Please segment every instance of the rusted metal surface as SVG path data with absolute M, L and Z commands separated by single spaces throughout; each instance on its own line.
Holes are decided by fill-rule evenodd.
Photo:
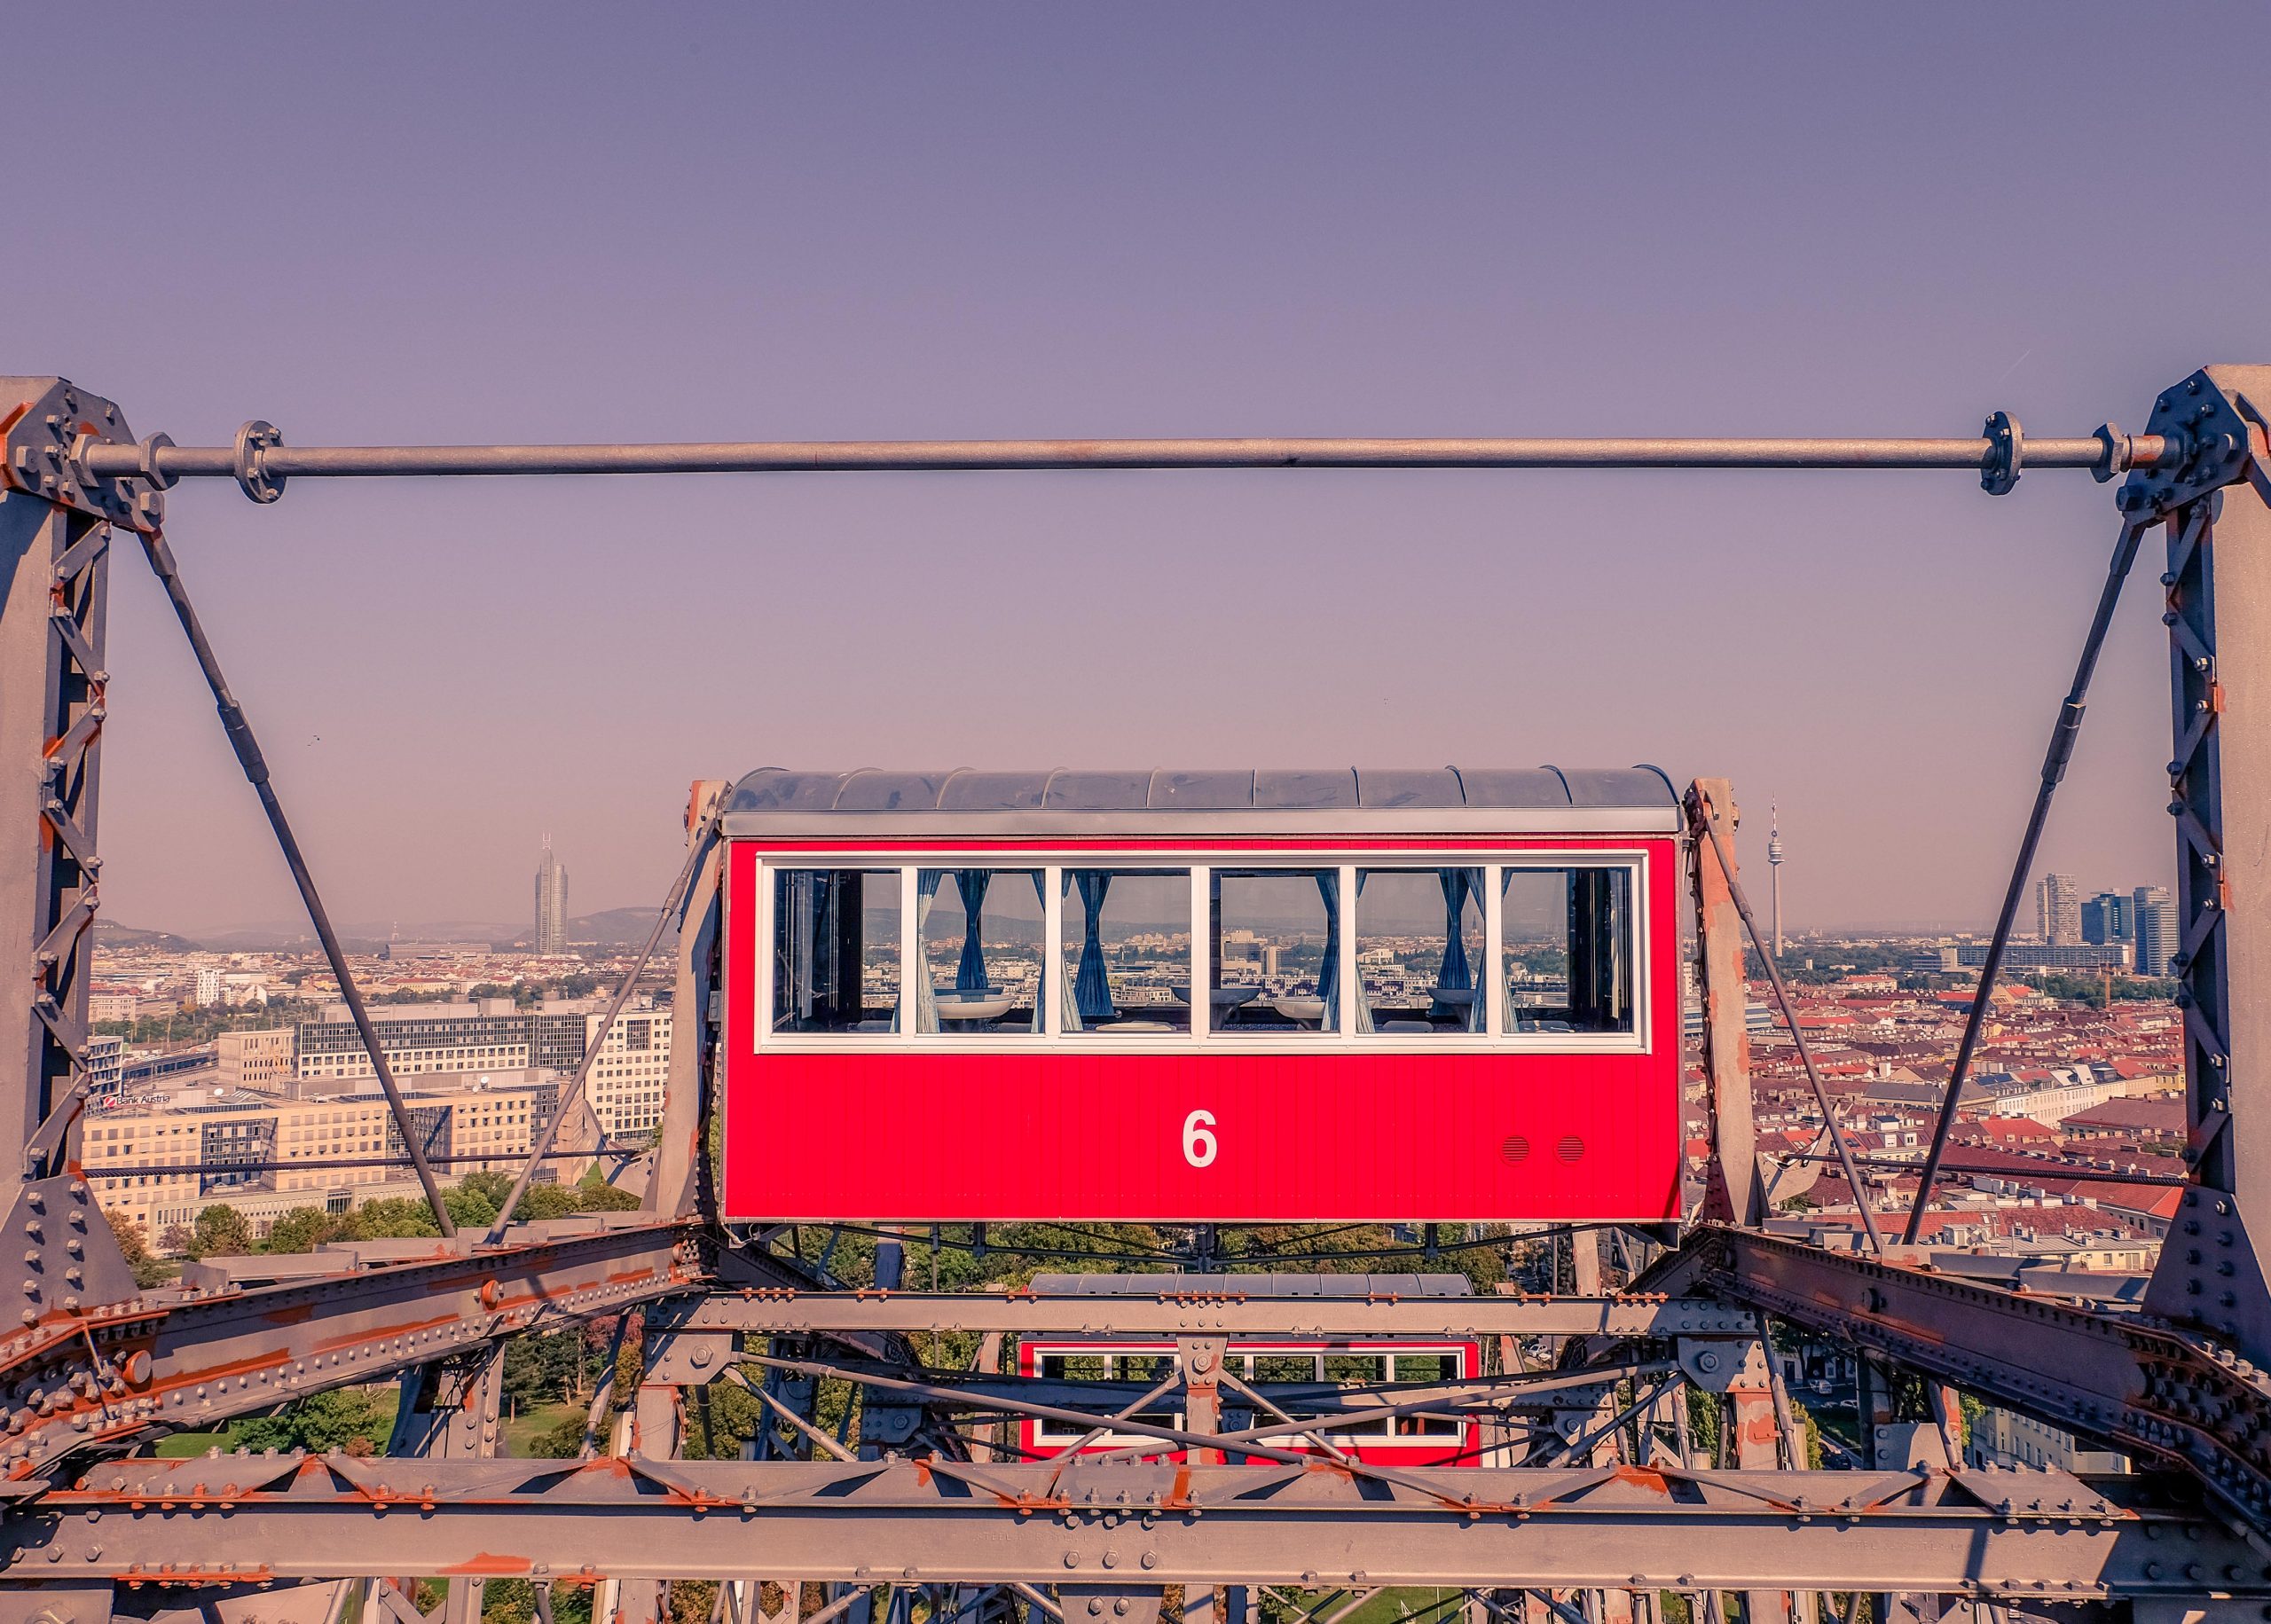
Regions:
M 86 761 L 83 786 L 37 814 L 40 858 L 92 858 L 92 749 L 99 740 L 100 520 L 154 534 L 162 488 L 182 476 L 232 477 L 265 503 L 295 478 L 358 475 L 1011 467 L 1929 467 L 1972 470 L 1998 492 L 2039 468 L 2124 474 L 2125 538 L 2170 515 L 2181 834 L 2186 843 L 2195 1156 L 2212 1188 L 2189 1193 L 2154 1314 L 2096 1311 L 2024 1289 L 2072 1281 L 1963 1279 L 1911 1249 L 1874 1260 L 1762 1236 L 1749 1113 L 1740 884 L 1731 870 L 1732 788 L 1701 780 L 1690 811 L 1716 1147 L 1709 1224 L 1646 1277 L 1670 1295 L 1601 1295 L 1592 1234 L 1579 1234 L 1592 1289 L 1581 1298 L 1281 1295 L 1239 1283 L 1142 1294 L 816 1292 L 797 1265 L 703 1224 L 718 887 L 699 837 L 723 785 L 695 788 L 695 875 L 678 913 L 680 1031 L 657 1148 L 634 1171 L 645 1212 L 505 1229 L 501 1241 L 375 1243 L 300 1259 L 206 1259 L 181 1291 L 133 1295 L 112 1265 L 32 1236 L 42 1275 L 89 1286 L 75 1303 L 43 1298 L 1 1349 L 0 1623 L 102 1624 L 119 1586 L 244 1624 L 325 1624 L 347 1578 L 376 1580 L 365 1611 L 410 1624 L 401 1575 L 452 1579 L 449 1614 L 469 1624 L 488 1579 L 593 1584 L 620 1624 L 660 1620 L 672 1579 L 733 1578 L 720 1611 L 750 1624 L 767 1582 L 792 1618 L 800 1582 L 847 1587 L 821 1611 L 858 1624 L 914 1586 L 967 1587 L 952 1624 L 1006 1624 L 1005 1608 L 1143 1620 L 1173 1583 L 1201 1624 L 1261 1583 L 1326 1595 L 1320 1620 L 1400 1583 L 1466 1588 L 1473 1617 L 1658 1621 L 1659 1594 L 1746 1593 L 1754 1621 L 1811 1615 L 1817 1591 L 1933 1594 L 1999 1603 L 2127 1602 L 2141 1620 L 2258 1612 L 2271 1597 L 2271 1563 L 2148 1478 L 2111 1489 L 2055 1474 L 1804 1470 L 1756 1311 L 2193 1474 L 2230 1518 L 2271 1527 L 2271 1377 L 2204 1333 L 2255 1342 L 2271 1318 L 2244 1218 L 2259 1170 L 2243 1126 L 2269 1110 L 2220 1078 L 2255 1038 L 2231 991 L 2271 978 L 2254 875 L 2229 873 L 2230 797 L 2271 755 L 2243 718 L 2257 682 L 2241 611 L 2271 592 L 2229 576 L 2220 612 L 2209 573 L 2271 497 L 2263 377 L 2211 368 L 2162 397 L 2149 435 L 2032 441 L 2000 412 L 1981 438 L 1938 440 L 1082 441 L 659 446 L 298 448 L 257 422 L 224 449 L 126 442 L 124 423 L 36 414 L 0 384 L 0 532 L 53 553 L 35 616 L 86 677 L 75 712 L 41 717 L 39 760 Z M 608 1457 L 572 1463 L 491 1461 L 498 1348 L 523 1330 L 648 1306 L 642 1383 Z M 1159 1396 L 1128 1385 L 1000 1375 L 998 1339 L 1036 1332 L 1170 1339 L 1183 1353 L 1180 1427 L 1123 1426 L 1188 1465 L 1089 1457 L 972 1463 L 992 1444 L 947 1424 L 965 1414 L 1112 1415 Z M 750 1361 L 852 1382 L 865 1394 L 854 1460 L 676 1461 L 690 1391 Z M 165 1430 L 208 1426 L 315 1389 L 415 1372 L 396 1456 L 106 1459 Z M 1420 1388 L 1357 1383 L 1330 1395 L 1240 1381 L 1220 1364 L 1228 1338 L 1414 1334 L 1499 1341 L 1507 1373 Z M 1492 1414 L 1489 1464 L 1393 1470 L 1289 1444 L 1306 1423 L 1263 1414 L 1298 1400 L 1319 1415 L 1441 1405 Z M 1667 1461 L 1655 1421 L 1667 1398 L 1686 1453 L 1686 1382 L 1725 1397 L 1730 1471 Z M 853 1454 L 813 1424 L 812 1393 L 768 1400 L 767 1449 Z M 913 1337 L 944 1330 L 996 1339 L 981 1375 L 923 1369 Z M 84 949 L 92 885 L 78 886 L 34 943 L 35 966 Z M 68 1145 L 52 1083 L 18 1137 L 36 1160 Z M 1929 1422 L 1898 1422 L 1929 1463 L 1961 1448 L 1948 1393 Z M 1559 1346 L 1566 1369 L 1522 1373 L 1533 1338 Z M 878 1282 L 897 1285 L 897 1236 L 878 1249 Z M 27 688 L 0 684 L 0 732 Z M 33 638 L 12 597 L 7 647 Z
M 1706 1275 L 1717 1291 L 1789 1322 L 1832 1336 L 2126 1452 L 2189 1470 L 2236 1515 L 2259 1526 L 2271 1526 L 2271 1374 L 2230 1352 L 2135 1314 L 2109 1314 L 1913 1267 L 1729 1228 L 1702 1236 L 1670 1271 Z
M 93 923 L 98 906 L 98 820 L 102 736 L 107 705 L 106 610 L 110 522 L 145 522 L 146 490 L 131 481 L 88 479 L 74 459 L 83 448 L 130 433 L 119 407 L 58 377 L 0 377 L 0 828 L 14 830 L 13 855 L 0 866 L 0 934 L 12 961 L 0 979 L 0 1138 L 22 1178 L 59 1173 L 76 1143 L 75 1126 L 83 1095 Z
M 1689 855 L 1702 1006 L 1702 1057 L 1710 1110 L 1711 1149 L 1705 1175 L 1701 1217 L 1742 1226 L 1756 1222 L 1763 1212 L 1753 1119 L 1748 1034 L 1748 991 L 1741 922 L 1730 890 L 1731 874 L 1721 864 L 1727 849 L 1696 832 L 1690 836 Z M 1689 790 L 1686 811 L 1692 826 L 1707 818 L 1732 830 L 1737 816 L 1732 787 L 1726 780 L 1699 780 Z
M 248 1290 L 157 1293 L 48 1320 L 0 1341 L 0 1389 L 9 1395 L 0 1462 L 18 1484 L 74 1453 L 124 1447 L 160 1429 L 202 1429 L 316 1390 L 389 1377 L 404 1369 L 477 1351 L 507 1336 L 699 1290 L 707 1278 L 695 1227 L 566 1220 L 519 1227 L 509 1245 L 491 1250 L 453 1250 L 439 1241 L 415 1243 L 426 1258 L 370 1267 L 357 1251 L 338 1253 L 339 1274 Z
M 2271 408 L 2271 367 L 2210 367 L 2158 397 L 2153 421 L 2170 428 L 2187 423 L 2202 441 L 2198 457 L 2173 478 L 2136 477 L 2125 488 L 2136 512 L 2165 514 L 2165 622 L 2170 635 L 2172 727 L 2168 811 L 2174 824 L 2180 939 L 2174 966 L 2183 1025 L 2188 1134 L 2185 1157 L 2203 1188 L 2187 1196 L 2164 1246 L 2147 1306 L 2156 1313 L 2231 1345 L 2256 1362 L 2271 1364 L 2271 1296 L 2258 1247 L 2271 1221 L 2271 446 L 2265 415 Z
M 705 1176 L 703 1139 L 716 1098 L 709 1007 L 713 990 L 720 985 L 717 972 L 721 941 L 719 912 L 722 849 L 714 838 L 714 820 L 730 786 L 722 781 L 703 781 L 691 787 L 686 830 L 692 874 L 674 905 L 678 946 L 672 1001 L 695 1041 L 674 1042 L 665 1080 L 664 1107 L 656 1130 L 651 1181 L 645 1193 L 647 1210 L 662 1216 L 687 1212 L 697 1205 L 697 1184 Z
M 659 1461 L 498 1462 L 225 1455 L 206 1459 L 108 1463 L 7 1520 L 0 1577 L 42 1577 L 59 1571 L 131 1585 L 190 1585 L 404 1572 L 590 1582 L 684 1578 L 917 1582 L 1522 1586 L 1625 1589 L 1877 1587 L 2008 1600 L 2122 1598 L 2216 1591 L 2271 1600 L 2271 1580 L 2246 1543 L 2197 1513 L 2153 1505 L 2145 1486 L 2091 1484 L 2051 1472 L 1754 1472 L 1625 1466 L 1412 1471 L 1396 1486 L 1361 1483 L 1327 1461 L 1289 1467 Z
M 1497 1295 L 1466 1297 L 1292 1297 L 1238 1290 L 1241 1275 L 1224 1275 L 1219 1294 L 1054 1295 L 1030 1291 L 911 1292 L 831 1292 L 788 1289 L 719 1291 L 670 1306 L 656 1323 L 691 1330 L 728 1330 L 752 1336 L 841 1331 L 1103 1335 L 1154 1337 L 1210 1334 L 1247 1338 L 1274 1334 L 1320 1338 L 1408 1336 L 1607 1336 L 1638 1338 L 1717 1332 L 1738 1335 L 1752 1327 L 1752 1315 L 1703 1297 Z

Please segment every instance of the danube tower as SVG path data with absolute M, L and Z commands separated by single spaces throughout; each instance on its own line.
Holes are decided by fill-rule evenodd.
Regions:
M 544 838 L 541 861 L 535 877 L 535 949 L 538 953 L 554 954 L 567 951 L 568 873 L 554 854 L 548 834 Z
M 1778 807 L 1770 801 L 1770 836 L 1767 848 L 1767 858 L 1770 867 L 1771 906 L 1774 957 L 1779 961 L 1785 951 L 1780 892 L 1780 867 L 1784 860 L 1783 849 L 1779 836 Z

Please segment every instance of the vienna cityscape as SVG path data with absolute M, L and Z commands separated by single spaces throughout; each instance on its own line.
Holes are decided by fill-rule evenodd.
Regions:
M 110 1 L 12 15 L 21 153 L 0 338 L 0 1119 L 14 1142 L 0 1322 L 0 1624 L 2262 1624 L 2271 1612 L 2271 358 L 2253 356 L 2271 224 L 2250 140 L 2271 14 L 2186 0 L 2159 9 L 1308 4 L 611 5 L 192 9 Z

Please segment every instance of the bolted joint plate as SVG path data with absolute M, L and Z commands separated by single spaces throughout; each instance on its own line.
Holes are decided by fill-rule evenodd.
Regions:
M 1065 1624 L 1158 1624 L 1165 1591 L 1159 1587 L 1065 1584 L 1057 1587 Z
M 113 1616 L 113 1587 L 108 1581 L 72 1579 L 53 1581 L 13 1582 L 0 1588 L 0 1624 L 108 1624 Z
M 4 1236 L 14 1267 L 6 1277 L 16 1283 L 7 1321 L 0 1321 L 0 1331 L 12 1331 L 51 1318 L 128 1300 L 138 1293 L 131 1271 L 83 1177 L 63 1174 L 21 1184 L 9 1212 Z
M 700 1386 L 720 1380 L 734 1368 L 738 1353 L 738 1337 L 731 1331 L 696 1331 L 670 1330 L 648 1337 L 641 1379 L 648 1384 L 674 1386 Z
M 12 490 L 139 531 L 154 531 L 162 521 L 163 494 L 153 474 L 108 477 L 91 476 L 79 459 L 88 443 L 131 444 L 134 440 L 117 405 L 57 377 L 0 377 L 0 490 Z
M 1736 1388 L 1764 1390 L 1771 1380 L 1761 1340 L 1756 1338 L 1678 1338 L 1676 1345 L 1678 1363 L 1691 1382 L 1704 1391 L 1724 1393 Z
M 2199 1330 L 2226 1342 L 2251 1361 L 2271 1365 L 2271 1293 L 2236 1197 L 2211 1189 L 2187 1189 L 2166 1235 L 2143 1301 L 2146 1312 L 2181 1326 Z
M 2118 506 L 2135 518 L 2158 518 L 2221 487 L 2239 482 L 2248 476 L 2251 450 L 2267 431 L 2263 419 L 2271 415 L 2271 366 L 2220 365 L 2200 370 L 2157 396 L 2146 433 L 2167 437 L 2171 451 L 2154 466 L 2133 468 L 2117 495 Z
M 904 1444 L 912 1440 L 920 1427 L 923 1413 L 919 1405 L 879 1402 L 871 1400 L 862 1405 L 860 1418 L 860 1440 L 861 1443 L 888 1447 Z

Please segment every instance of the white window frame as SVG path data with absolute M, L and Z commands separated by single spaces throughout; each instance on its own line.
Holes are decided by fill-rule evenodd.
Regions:
M 1199 933 L 1206 944 L 1212 945 L 1212 907 L 1214 876 L 1219 869 L 1230 869 L 1241 875 L 1274 872 L 1310 875 L 1329 872 L 1336 875 L 1336 883 L 1346 893 L 1348 870 L 1334 863 L 1300 859 L 1295 854 L 1286 854 L 1277 860 L 1269 860 L 1271 854 L 1263 854 L 1263 859 L 1214 863 L 1206 866 L 1206 883 L 1194 906 L 1206 928 Z M 1241 1032 L 1232 1039 L 1238 1051 L 1259 1054 L 1305 1053 L 1336 1043 L 1337 1032 L 1320 1029 L 1316 1031 Z M 1339 979 L 1342 997 L 1338 1007 L 1345 1011 L 1347 955 L 1343 953 Z M 1213 1052 L 1232 1053 L 1228 1047 Z M 1343 921 L 1346 917 L 1345 904 L 1340 910 Z M 1210 997 L 1209 1036 L 1212 1032 Z
M 1205 1040 L 1210 1032 L 1211 1000 L 1204 995 L 1208 977 L 1204 925 L 1207 915 L 1209 870 L 1179 857 L 1164 859 L 1140 854 L 1055 862 L 1049 867 L 1049 901 L 1054 910 L 1045 921 L 1047 961 L 1043 969 L 1057 977 L 1046 1022 L 1047 1037 L 1070 1039 L 1082 1053 L 1155 1053 L 1166 1048 L 1185 1053 L 1194 1041 Z M 1084 1026 L 1077 1032 L 1065 1032 L 1063 1024 L 1065 962 L 1072 943 L 1066 938 L 1064 875 L 1073 870 L 1096 870 L 1123 874 L 1187 868 L 1191 875 L 1191 911 L 1187 927 L 1191 944 L 1191 977 L 1185 990 L 1191 1013 L 1191 1031 L 1113 1035 Z M 994 1039 L 1032 1041 L 1031 1034 L 992 1033 Z
M 1654 1014 L 1651 980 L 1648 856 L 1646 852 L 1583 851 L 1544 852 L 1503 859 L 1492 867 L 1490 899 L 1501 910 L 1500 931 L 1490 938 L 1494 955 L 1500 955 L 1493 974 L 1503 976 L 1503 921 L 1504 875 L 1514 872 L 1566 871 L 1582 868 L 1626 868 L 1631 875 L 1629 884 L 1632 923 L 1630 938 L 1633 1029 L 1631 1032 L 1505 1033 L 1505 1045 L 1524 1052 L 1649 1053 Z M 1491 1014 L 1502 1023 L 1501 982 L 1494 981 Z M 1675 991 L 1670 1031 L 1678 1032 L 1678 1013 Z
M 1655 1010 L 1649 848 L 1606 843 L 1527 851 L 1490 850 L 1223 852 L 1221 849 L 1041 853 L 947 850 L 909 853 L 887 850 L 757 855 L 753 1048 L 767 1054 L 869 1053 L 889 1050 L 953 1053 L 1056 1052 L 1069 1040 L 1088 1054 L 1207 1053 L 1222 1055 L 1315 1053 L 1320 1048 L 1358 1053 L 1583 1055 L 1650 1053 L 1660 1019 L 1677 1030 L 1678 1010 Z M 1310 873 L 1337 867 L 1340 878 L 1340 990 L 1338 1030 L 1219 1037 L 1212 1031 L 1210 885 L 1215 867 Z M 1070 867 L 1191 872 L 1191 1032 L 1112 1036 L 1064 1032 L 1064 874 Z M 1621 867 L 1630 871 L 1633 1031 L 1628 1033 L 1524 1033 L 1504 1031 L 1504 887 L 1509 872 Z M 1357 874 L 1368 870 L 1426 871 L 1449 866 L 1481 868 L 1485 874 L 1483 970 L 1477 992 L 1489 997 L 1483 1032 L 1422 1033 L 1356 1033 L 1352 1019 L 1359 987 Z M 772 1032 L 776 874 L 782 871 L 853 868 L 900 873 L 900 1030 L 891 1033 L 778 1033 Z M 923 969 L 915 926 L 917 871 L 981 867 L 1000 874 L 1042 873 L 1042 1031 L 953 1034 L 915 1032 L 913 995 Z

